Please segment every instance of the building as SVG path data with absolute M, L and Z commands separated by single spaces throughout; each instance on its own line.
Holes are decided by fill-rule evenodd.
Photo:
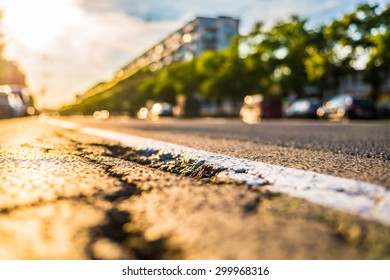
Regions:
M 224 16 L 220 16 L 215 18 L 207 17 L 197 17 L 179 29 L 169 35 L 164 39 L 152 46 L 143 53 L 118 70 L 113 79 L 107 82 L 99 83 L 81 95 L 77 97 L 78 101 L 102 92 L 112 87 L 120 81 L 130 77 L 141 69 L 148 67 L 152 72 L 160 69 L 164 66 L 172 63 L 190 59 L 201 54 L 207 50 L 220 50 L 229 47 L 231 39 L 238 35 L 239 20 L 231 17 Z
M 123 67 L 116 72 L 116 78 L 123 79 L 128 77 L 145 67 L 149 67 L 152 72 L 160 69 L 165 66 L 175 62 L 192 59 L 194 57 L 198 56 L 207 50 L 220 50 L 229 47 L 231 39 L 238 34 L 239 20 L 231 17 L 221 16 L 215 18 L 207 17 L 197 17 L 150 48 Z

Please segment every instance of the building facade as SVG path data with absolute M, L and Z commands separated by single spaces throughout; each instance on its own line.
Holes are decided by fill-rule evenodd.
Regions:
M 201 54 L 207 50 L 220 50 L 229 47 L 231 39 L 238 35 L 239 20 L 231 17 L 221 16 L 215 18 L 207 17 L 198 17 L 188 23 L 178 30 L 172 33 L 137 57 L 116 72 L 116 78 L 123 79 L 128 77 L 145 67 L 149 67 L 151 71 L 156 71 L 169 64 L 185 60 L 189 60 Z

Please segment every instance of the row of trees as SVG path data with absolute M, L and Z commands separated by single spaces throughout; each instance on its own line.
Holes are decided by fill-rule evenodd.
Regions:
M 355 11 L 346 15 L 330 24 L 313 29 L 307 28 L 307 20 L 294 15 L 287 21 L 279 22 L 270 28 L 266 28 L 262 23 L 257 23 L 249 34 L 236 38 L 229 49 L 222 51 L 208 51 L 190 61 L 180 62 L 164 68 L 156 75 L 152 76 L 141 83 L 138 88 L 137 94 L 154 100 L 165 101 L 174 103 L 178 94 L 191 94 L 197 92 L 209 100 L 218 101 L 225 97 L 240 101 L 245 94 L 259 92 L 266 94 L 278 93 L 287 96 L 290 92 L 302 97 L 309 86 L 320 96 L 335 94 L 342 78 L 355 72 L 364 70 L 366 82 L 372 85 L 372 97 L 377 100 L 380 87 L 390 72 L 390 5 L 383 7 L 365 4 L 357 7 Z
M 329 97 L 336 94 L 342 78 L 362 70 L 366 80 L 372 87 L 372 97 L 377 100 L 380 87 L 390 73 L 390 4 L 385 7 L 365 4 L 357 7 L 355 11 L 345 15 L 340 19 L 314 29 L 310 29 L 306 20 L 296 16 L 267 28 L 261 23 L 257 23 L 249 34 L 240 36 L 234 39 L 229 49 L 222 51 L 208 51 L 190 61 L 184 61 L 167 66 L 157 72 L 151 72 L 145 69 L 94 96 L 90 96 L 76 104 L 62 108 L 62 113 L 67 114 L 81 113 L 89 114 L 97 110 L 107 109 L 113 112 L 129 112 L 133 114 L 150 99 L 157 101 L 175 103 L 178 95 L 190 95 L 197 93 L 210 102 L 218 102 L 226 98 L 240 102 L 246 94 L 256 93 L 289 95 L 294 92 L 298 97 L 307 94 L 308 87 L 321 97 Z

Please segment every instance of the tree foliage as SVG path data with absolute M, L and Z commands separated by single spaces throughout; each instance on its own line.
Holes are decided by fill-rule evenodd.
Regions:
M 156 99 L 174 100 L 174 96 L 178 94 L 191 94 L 197 91 L 206 98 L 218 101 L 225 97 L 237 100 L 249 93 L 260 92 L 267 94 L 273 93 L 276 85 L 280 94 L 286 95 L 293 93 L 299 95 L 304 95 L 308 85 L 315 86 L 318 95 L 327 94 L 334 94 L 337 90 L 343 77 L 357 71 L 365 70 L 367 80 L 373 87 L 373 98 L 377 98 L 377 92 L 379 87 L 389 73 L 390 65 L 389 5 L 385 8 L 381 8 L 376 5 L 363 4 L 357 7 L 355 11 L 344 16 L 328 25 L 322 26 L 316 29 L 307 29 L 307 20 L 294 15 L 286 21 L 278 22 L 267 30 L 262 23 L 256 23 L 252 31 L 247 35 L 236 38 L 229 49 L 224 51 L 208 51 L 193 61 L 170 66 L 162 70 L 153 82 L 147 81 L 139 88 L 145 88 L 147 84 Z M 247 51 L 241 57 L 238 52 L 239 46 L 245 46 Z
M 308 88 L 319 96 L 330 96 L 336 94 L 343 78 L 358 72 L 363 72 L 367 82 L 371 85 L 373 98 L 377 100 L 380 87 L 390 75 L 390 5 L 384 6 L 362 4 L 353 11 L 330 23 L 313 29 L 308 28 L 307 20 L 294 15 L 285 21 L 278 22 L 268 29 L 260 22 L 256 23 L 249 34 L 239 36 L 233 40 L 229 49 L 218 51 L 207 51 L 191 60 L 169 65 L 160 70 L 149 75 L 137 87 L 128 91 L 128 99 L 137 105 L 149 99 L 174 103 L 178 95 L 192 96 L 196 94 L 211 102 L 219 102 L 225 99 L 241 101 L 245 95 L 255 93 L 288 95 L 293 93 L 300 97 L 308 93 Z

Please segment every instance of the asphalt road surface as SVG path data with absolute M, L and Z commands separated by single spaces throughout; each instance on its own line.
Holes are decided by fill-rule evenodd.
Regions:
M 34 118 L 0 120 L 0 259 L 390 259 L 390 227 L 261 188 L 229 180 L 218 180 L 211 176 L 186 176 L 162 170 L 146 161 L 144 156 L 116 142 L 82 134 L 77 131 L 51 126 Z M 361 180 L 389 187 L 389 123 L 358 123 L 346 124 L 272 121 L 256 125 L 246 125 L 234 120 L 182 120 L 176 123 L 169 119 L 153 123 L 130 120 L 125 118 L 96 121 L 86 118 L 66 119 L 84 125 L 135 134 L 223 154 Z
M 76 122 L 85 126 L 94 127 L 134 134 L 170 142 L 202 150 L 278 165 L 312 171 L 379 184 L 390 188 L 389 164 L 390 160 L 390 121 L 372 122 L 359 121 L 338 123 L 340 122 L 293 120 L 266 120 L 259 124 L 253 125 L 245 124 L 236 119 L 207 119 L 187 120 L 163 119 L 157 122 L 139 121 L 126 118 L 97 121 L 90 118 L 70 118 L 71 122 Z

